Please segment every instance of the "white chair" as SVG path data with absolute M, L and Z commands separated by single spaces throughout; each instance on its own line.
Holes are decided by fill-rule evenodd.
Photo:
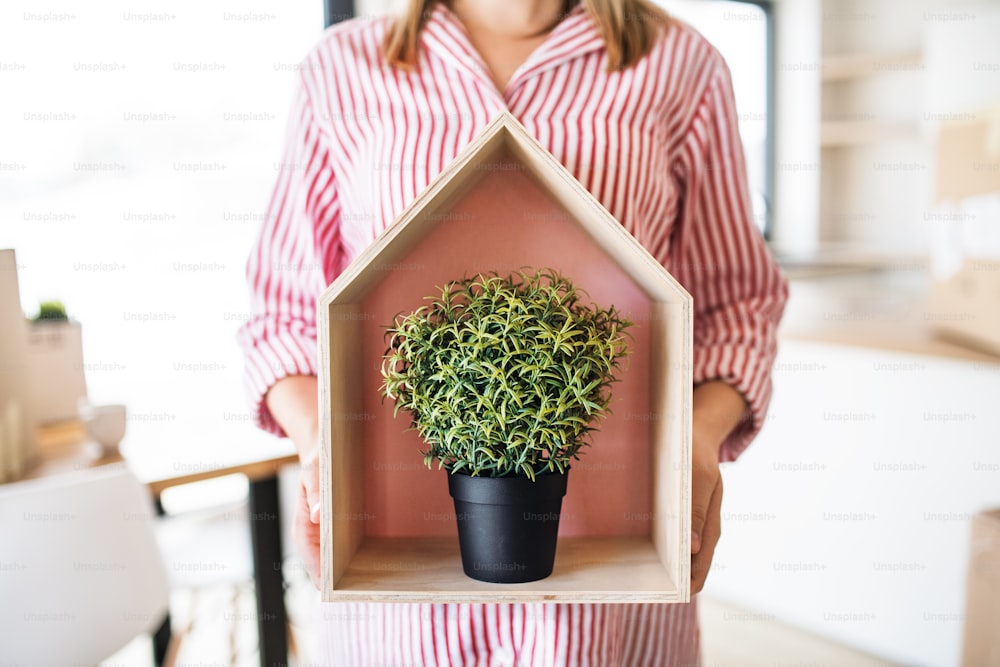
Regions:
M 156 515 L 146 488 L 124 467 L 115 465 L 0 486 L 0 663 L 39 666 L 94 665 L 114 654 L 138 635 L 155 632 L 167 616 L 169 605 L 168 579 L 154 533 Z

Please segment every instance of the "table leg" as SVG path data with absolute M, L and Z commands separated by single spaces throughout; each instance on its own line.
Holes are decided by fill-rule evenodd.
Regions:
M 152 636 L 154 664 L 158 667 L 163 667 L 169 646 L 172 632 L 169 612 L 165 615 L 161 624 Z
M 165 661 L 172 633 L 169 608 L 160 625 L 152 636 L 154 665 L 157 667 L 162 667 Z M 154 505 L 156 513 L 158 517 L 163 517 L 166 513 L 162 505 L 160 497 L 156 496 L 154 499 Z
M 260 658 L 260 667 L 288 667 L 286 623 L 286 611 L 284 601 L 284 582 L 282 573 L 281 526 L 279 512 L 278 477 L 270 477 L 251 481 L 249 487 L 249 506 L 255 577 Z

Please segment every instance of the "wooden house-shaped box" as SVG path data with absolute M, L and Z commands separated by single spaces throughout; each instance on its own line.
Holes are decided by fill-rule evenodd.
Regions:
M 326 290 L 319 300 L 319 365 L 320 371 L 323 600 L 330 601 L 487 602 L 685 602 L 689 600 L 690 534 L 690 449 L 692 298 L 665 270 L 511 115 L 500 114 Z M 572 279 L 596 304 L 613 305 L 634 323 L 631 353 L 613 390 L 612 411 L 573 467 L 562 511 L 555 569 L 549 578 L 525 584 L 491 584 L 468 579 L 462 571 L 454 512 L 444 471 L 426 469 L 419 451 L 423 446 L 404 412 L 393 418 L 391 401 L 380 400 L 380 365 L 385 348 L 384 331 L 398 313 L 411 311 L 449 280 L 493 272 L 503 275 L 525 268 L 553 268 Z

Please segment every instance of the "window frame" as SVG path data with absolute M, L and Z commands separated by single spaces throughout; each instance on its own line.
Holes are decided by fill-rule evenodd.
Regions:
M 774 198 L 776 157 L 775 144 L 776 130 L 775 119 L 776 91 L 775 87 L 776 69 L 776 39 L 773 0 L 730 0 L 760 7 L 765 17 L 766 45 L 765 65 L 767 74 L 765 100 L 766 98 L 765 148 L 764 197 L 765 201 L 763 235 L 765 239 L 770 242 L 773 236 L 774 218 Z

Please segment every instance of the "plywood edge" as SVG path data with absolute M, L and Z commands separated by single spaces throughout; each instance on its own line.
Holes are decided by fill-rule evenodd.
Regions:
M 682 562 L 689 563 L 684 576 L 680 576 L 679 583 L 680 596 L 683 602 L 690 602 L 690 545 L 692 510 L 691 482 L 693 461 L 692 454 L 693 373 L 693 343 L 694 305 L 692 300 L 680 305 L 680 320 L 677 325 L 681 333 L 682 362 L 679 374 L 682 389 L 681 396 L 682 403 L 681 412 L 681 445 L 682 468 L 685 472 L 687 492 L 683 494 L 681 499 L 680 532 L 681 538 L 680 551 Z
M 324 602 L 329 600 L 328 593 L 332 590 L 334 577 L 333 570 L 333 534 L 327 528 L 332 525 L 326 515 L 333 504 L 331 472 L 332 443 L 331 424 L 328 416 L 331 410 L 330 391 L 330 383 L 333 376 L 331 365 L 330 344 L 331 338 L 329 309 L 317 303 L 318 341 L 317 361 L 318 375 L 318 416 L 321 440 L 321 446 L 319 458 L 319 475 L 321 499 L 321 539 L 320 543 L 321 589 Z
M 692 331 L 692 302 L 679 303 L 655 302 L 651 306 L 651 343 L 658 346 L 651 351 L 660 356 L 651 362 L 650 393 L 650 410 L 662 417 L 650 421 L 652 432 L 651 470 L 653 475 L 652 502 L 654 514 L 660 519 L 653 524 L 652 533 L 653 542 L 664 564 L 678 581 L 678 592 L 684 602 L 690 598 L 691 440 L 691 408 L 693 385 L 693 374 L 691 353 Z
M 665 566 L 677 558 L 669 555 L 668 551 L 671 547 L 666 512 L 670 504 L 668 496 L 671 492 L 678 493 L 674 482 L 678 472 L 670 467 L 670 458 L 664 448 L 670 440 L 668 393 L 669 389 L 666 371 L 672 356 L 668 343 L 669 333 L 666 319 L 670 313 L 662 302 L 655 302 L 650 305 L 650 347 L 649 410 L 651 415 L 656 415 L 660 418 L 649 420 L 651 493 L 650 506 L 657 520 L 651 523 L 651 539 L 658 554 Z
M 365 315 L 358 304 L 336 304 L 324 308 L 327 327 L 328 363 L 327 401 L 321 408 L 320 418 L 324 435 L 323 449 L 327 453 L 325 465 L 321 465 L 321 484 L 325 484 L 324 507 L 330 514 L 321 520 L 321 548 L 325 548 L 329 563 L 323 574 L 324 600 L 334 590 L 364 539 L 364 505 L 364 477 L 356 472 L 363 468 L 363 428 L 366 420 L 356 388 L 350 385 L 351 379 L 359 376 L 361 328 Z

